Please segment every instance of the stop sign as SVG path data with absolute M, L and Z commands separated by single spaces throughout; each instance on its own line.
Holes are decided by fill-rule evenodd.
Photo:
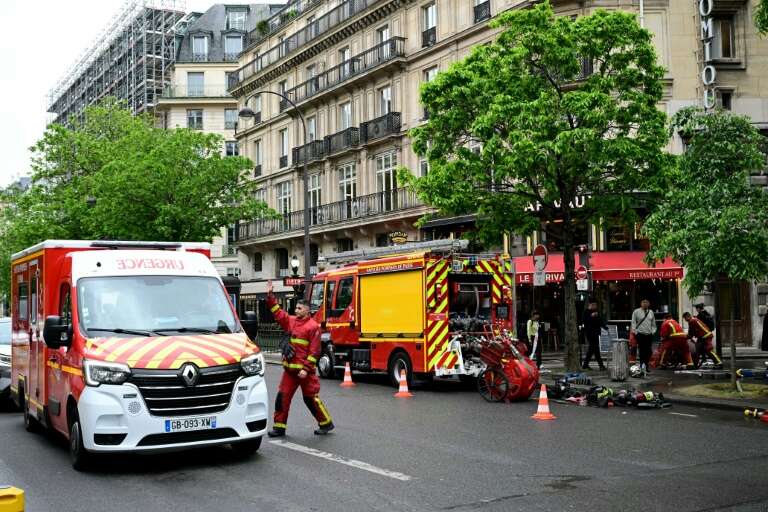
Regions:
M 587 279 L 588 277 L 588 272 L 587 268 L 583 265 L 580 265 L 576 270 L 576 278 L 582 280 Z

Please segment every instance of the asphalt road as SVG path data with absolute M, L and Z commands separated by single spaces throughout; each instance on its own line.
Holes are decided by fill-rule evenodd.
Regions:
M 607 409 L 551 404 L 557 420 L 545 423 L 529 419 L 537 407 L 535 401 L 508 405 L 485 403 L 478 394 L 451 382 L 415 389 L 413 399 L 395 399 L 383 376 L 363 376 L 356 388 L 341 389 L 336 381 L 323 381 L 322 395 L 338 427 L 329 437 L 313 436 L 314 425 L 299 396 L 294 399 L 286 443 L 265 442 L 257 455 L 243 462 L 222 448 L 140 457 L 119 456 L 102 462 L 96 472 L 85 474 L 71 470 L 64 442 L 24 431 L 20 413 L 0 412 L 0 483 L 7 482 L 25 489 L 28 511 L 164 511 L 385 511 L 512 511 L 712 511 L 717 510 L 768 511 L 768 425 L 743 418 L 737 413 L 678 407 L 663 410 Z M 279 380 L 279 368 L 270 365 L 267 376 L 272 394 Z

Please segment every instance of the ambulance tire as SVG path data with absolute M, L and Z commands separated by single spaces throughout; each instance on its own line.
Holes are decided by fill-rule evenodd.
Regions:
M 79 417 L 75 411 L 74 417 L 71 419 L 69 429 L 69 450 L 71 462 L 74 469 L 78 471 L 86 471 L 92 467 L 94 454 L 89 453 L 84 446 L 82 435 L 82 429 L 80 424 Z
M 413 370 L 410 358 L 407 353 L 399 349 L 390 356 L 388 366 L 388 373 L 392 386 L 399 389 L 400 375 L 401 369 L 406 371 L 406 380 L 410 390 L 413 380 Z
M 252 457 L 260 448 L 262 441 L 262 437 L 258 437 L 258 438 L 231 444 L 232 453 L 236 459 L 243 460 Z
M 24 426 L 26 431 L 32 433 L 36 433 L 40 432 L 40 425 L 36 418 L 32 417 L 29 411 L 30 404 L 25 398 L 24 389 L 21 387 L 19 387 L 20 398 L 23 415 Z

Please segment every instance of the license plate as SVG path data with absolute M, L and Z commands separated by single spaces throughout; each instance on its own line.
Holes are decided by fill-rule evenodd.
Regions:
M 165 419 L 165 433 L 213 429 L 216 428 L 216 416 L 211 416 L 209 417 L 201 417 L 178 419 Z

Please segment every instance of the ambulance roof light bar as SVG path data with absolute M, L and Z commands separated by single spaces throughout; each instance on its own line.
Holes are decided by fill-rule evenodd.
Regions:
M 91 247 L 97 248 L 120 249 L 142 249 L 171 250 L 176 250 L 183 247 L 182 243 L 176 242 L 157 242 L 135 241 L 95 241 L 90 244 Z

